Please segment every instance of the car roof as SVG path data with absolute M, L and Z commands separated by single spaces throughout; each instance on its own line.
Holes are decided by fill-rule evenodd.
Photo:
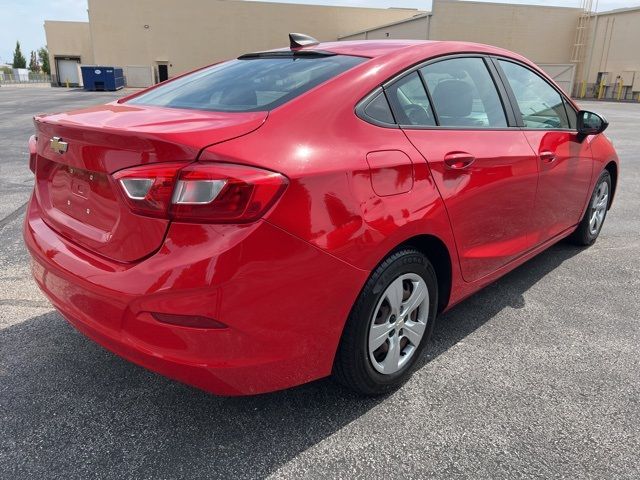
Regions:
M 319 50 L 328 51 L 337 54 L 363 56 L 373 58 L 385 55 L 393 52 L 399 50 L 414 46 L 424 46 L 430 44 L 442 43 L 439 41 L 417 40 L 359 40 L 355 41 L 323 42 L 311 47 L 304 47 L 304 50 Z
M 417 56 L 425 58 L 431 55 L 439 55 L 467 53 L 477 53 L 510 57 L 527 63 L 531 63 L 528 59 L 514 52 L 495 46 L 479 43 L 459 41 L 425 40 L 365 40 L 322 42 L 294 49 L 282 48 L 248 54 L 244 56 L 263 55 L 273 53 L 298 51 L 313 52 L 313 51 L 324 52 L 342 55 L 350 55 L 370 58 L 393 57 L 397 54 L 407 57 Z
M 431 49 L 439 51 L 449 50 L 453 53 L 463 52 L 461 51 L 521 57 L 513 52 L 494 46 L 479 43 L 458 41 L 424 40 L 357 40 L 353 41 L 323 42 L 310 46 L 305 46 L 301 50 L 316 50 L 345 55 L 351 55 L 375 58 L 395 53 L 401 50 L 405 52 L 410 51 L 418 51 L 425 53 Z

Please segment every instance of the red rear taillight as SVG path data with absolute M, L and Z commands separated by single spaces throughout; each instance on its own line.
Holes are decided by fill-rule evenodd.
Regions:
M 126 201 L 135 213 L 142 215 L 167 218 L 178 221 L 209 223 L 245 223 L 257 220 L 273 205 L 286 187 L 287 181 L 285 177 L 277 173 L 249 166 L 221 163 L 193 163 L 188 165 L 182 164 L 159 164 L 136 167 L 120 171 L 113 175 L 121 190 Z
M 37 146 L 37 138 L 34 134 L 28 139 L 29 159 L 29 168 L 34 174 L 36 170 Z
M 182 163 L 167 163 L 135 167 L 119 171 L 113 175 L 124 194 L 125 199 L 134 213 L 147 216 L 158 217 L 167 217 L 176 177 L 178 172 L 186 164 Z
M 181 170 L 174 192 L 170 213 L 173 219 L 184 221 L 205 221 L 231 223 L 238 223 L 256 221 L 276 201 L 286 186 L 286 179 L 278 173 L 241 165 L 227 164 L 192 164 Z

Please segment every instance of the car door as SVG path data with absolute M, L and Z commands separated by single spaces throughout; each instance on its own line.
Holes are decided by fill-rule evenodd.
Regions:
M 532 243 L 529 217 L 533 208 L 538 174 L 538 163 L 521 130 L 513 126 L 514 116 L 510 106 L 498 92 L 502 87 L 496 80 L 496 72 L 490 60 L 480 56 L 456 56 L 431 61 L 385 88 L 397 121 L 409 139 L 428 161 L 432 174 L 446 206 L 454 234 L 464 281 L 472 282 L 495 271 L 530 248 Z
M 513 104 L 517 106 L 516 111 L 517 120 L 538 159 L 540 173 L 535 205 L 530 217 L 534 223 L 534 243 L 541 243 L 563 232 L 579 223 L 589 191 L 593 170 L 593 161 L 589 142 L 579 138 L 576 128 L 577 114 L 573 107 L 556 88 L 529 67 L 511 60 L 499 58 L 494 60 L 502 75 Z

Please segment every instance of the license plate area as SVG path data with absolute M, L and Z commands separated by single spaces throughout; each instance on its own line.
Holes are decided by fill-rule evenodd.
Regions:
M 51 208 L 59 211 L 72 218 L 105 232 L 112 230 L 118 219 L 120 207 L 114 194 L 110 179 L 106 174 L 70 166 L 45 159 L 39 160 L 39 176 L 45 183 L 44 188 L 47 192 Z

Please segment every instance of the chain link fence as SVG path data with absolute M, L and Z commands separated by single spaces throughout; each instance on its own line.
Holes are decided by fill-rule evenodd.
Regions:
M 0 85 L 36 84 L 52 84 L 55 80 L 54 76 L 47 74 L 43 74 L 30 72 L 27 74 L 23 74 L 17 75 L 0 71 Z

